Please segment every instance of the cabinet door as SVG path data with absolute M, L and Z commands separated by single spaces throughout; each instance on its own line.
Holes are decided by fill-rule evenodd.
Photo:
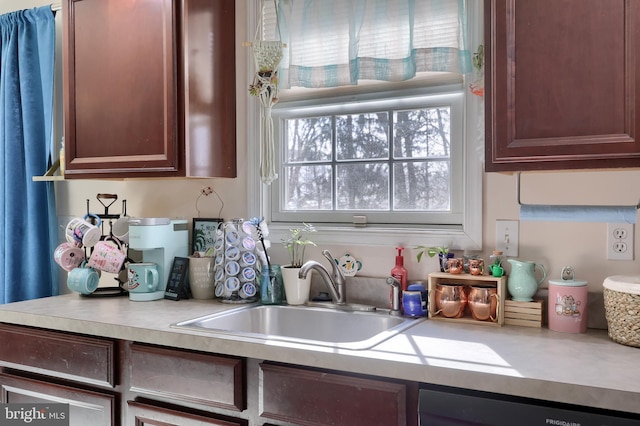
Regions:
M 485 0 L 486 166 L 487 171 L 630 167 L 640 166 L 640 144 L 637 127 L 640 122 L 640 3 L 633 0 L 539 0 L 535 1 L 499 0 Z
M 235 1 L 225 0 L 66 0 L 63 9 L 65 19 L 64 32 L 65 48 L 64 85 L 66 178 L 179 177 L 236 177 L 235 44 Z
M 235 52 L 235 0 L 185 0 L 185 6 L 183 46 L 184 56 L 183 64 L 184 86 L 179 92 L 185 98 L 181 101 L 185 106 L 184 119 L 186 175 L 190 177 L 237 177 L 236 154 L 236 96 L 235 89 L 236 75 Z
M 178 136 L 176 55 L 175 34 L 177 30 L 175 8 L 177 3 L 170 0 L 105 1 L 101 0 L 68 0 L 66 4 L 64 35 L 66 43 L 64 80 L 65 84 L 65 131 L 66 177 L 93 173 L 105 173 L 120 176 L 143 169 L 153 172 L 178 172 L 180 167 L 178 153 L 180 140 Z
M 52 403 L 69 404 L 69 426 L 110 426 L 119 424 L 116 419 L 116 397 L 110 394 L 82 389 L 0 373 L 0 387 L 1 393 L 0 402 L 5 403 L 27 404 L 34 403 Z

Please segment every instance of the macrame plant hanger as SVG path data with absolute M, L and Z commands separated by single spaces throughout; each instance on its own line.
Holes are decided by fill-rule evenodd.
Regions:
M 256 69 L 253 81 L 249 88 L 250 94 L 259 98 L 262 112 L 261 123 L 261 166 L 261 180 L 269 186 L 278 176 L 275 165 L 275 147 L 271 111 L 272 107 L 278 100 L 278 71 L 283 55 L 284 45 L 281 40 L 280 29 L 276 12 L 276 24 L 278 40 L 261 40 L 262 20 L 258 23 L 253 43 L 251 45 L 254 57 Z M 276 0 L 274 4 L 277 12 Z

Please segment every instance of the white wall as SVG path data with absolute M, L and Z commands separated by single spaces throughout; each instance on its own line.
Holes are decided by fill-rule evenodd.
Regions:
M 244 20 L 246 2 L 237 0 L 237 109 L 238 179 L 178 180 L 82 181 L 66 181 L 57 183 L 59 215 L 79 215 L 85 213 L 86 199 L 90 199 L 92 207 L 97 204 L 96 193 L 117 193 L 121 199 L 127 199 L 129 213 L 136 216 L 170 216 L 190 219 L 197 215 L 195 201 L 202 187 L 212 185 L 226 201 L 223 218 L 247 217 L 256 212 L 247 212 L 247 182 L 246 155 L 248 140 L 245 114 L 248 103 L 255 101 L 246 94 L 248 81 L 244 81 L 248 66 L 252 66 L 247 48 L 241 46 L 242 41 L 251 39 L 252 31 L 247 29 Z M 638 261 L 607 261 L 605 255 L 606 223 L 564 223 L 520 222 L 519 259 L 536 261 L 546 266 L 551 278 L 558 278 L 563 265 L 571 265 L 576 269 L 577 278 L 589 281 L 590 291 L 601 292 L 602 279 L 613 274 L 631 275 L 640 273 Z M 640 198 L 640 172 L 636 170 L 611 170 L 607 171 L 577 171 L 524 174 L 522 178 L 522 202 L 552 204 L 636 204 Z M 519 212 L 516 197 L 516 178 L 514 174 L 484 174 L 484 215 L 483 255 L 489 256 L 495 244 L 495 220 L 500 219 L 518 220 Z M 328 247 L 337 258 L 347 251 L 364 262 L 363 276 L 385 277 L 393 266 L 396 240 L 383 247 L 347 246 L 320 247 L 311 251 L 310 257 L 323 261 L 318 251 Z M 411 279 L 425 279 L 427 273 L 437 268 L 433 259 L 417 264 L 412 250 L 407 250 L 405 263 Z M 50 3 L 36 0 L 0 0 L 0 13 L 16 10 L 16 4 L 26 8 Z M 199 205 L 203 217 L 217 216 L 219 206 L 214 195 L 200 200 Z M 272 254 L 277 262 L 286 260 L 282 248 L 276 243 Z

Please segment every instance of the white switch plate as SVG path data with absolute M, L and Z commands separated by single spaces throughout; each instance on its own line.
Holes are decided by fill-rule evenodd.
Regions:
M 496 220 L 496 250 L 502 251 L 504 256 L 514 257 L 518 257 L 519 229 L 519 222 L 511 220 Z
M 634 225 L 626 223 L 607 223 L 607 260 L 634 260 Z

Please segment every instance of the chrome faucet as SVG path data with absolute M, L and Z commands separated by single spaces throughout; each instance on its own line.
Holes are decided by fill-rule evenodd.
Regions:
M 327 287 L 331 295 L 333 303 L 337 305 L 346 305 L 346 293 L 345 278 L 339 268 L 330 252 L 327 250 L 323 250 L 322 253 L 325 258 L 329 261 L 332 267 L 332 275 L 321 263 L 314 261 L 308 261 L 304 264 L 302 266 L 299 272 L 299 278 L 304 279 L 310 270 L 314 269 L 319 273 Z

